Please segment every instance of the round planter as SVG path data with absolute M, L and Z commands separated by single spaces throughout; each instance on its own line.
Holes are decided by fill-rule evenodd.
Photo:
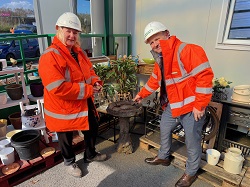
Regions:
M 30 88 L 31 94 L 35 97 L 42 97 L 44 92 L 44 87 L 42 83 L 41 82 L 39 83 L 32 83 L 30 84 Z
M 11 84 L 6 86 L 5 85 L 5 89 L 9 97 L 13 100 L 18 100 L 22 98 L 23 94 L 23 90 L 22 85 L 18 84 Z
M 24 116 L 20 117 L 22 118 L 22 124 L 27 127 L 30 128 L 30 127 L 33 128 L 39 127 L 41 124 L 42 118 L 42 114 L 41 113 L 31 116 Z
M 23 130 L 25 131 L 21 131 L 15 134 L 11 137 L 11 144 L 16 150 L 18 154 L 20 159 L 25 160 L 30 160 L 35 158 L 39 156 L 40 155 L 39 148 L 40 132 L 37 130 Z
M 16 112 L 14 113 L 9 115 L 8 117 L 11 123 L 15 129 L 22 129 L 21 113 L 22 112 Z

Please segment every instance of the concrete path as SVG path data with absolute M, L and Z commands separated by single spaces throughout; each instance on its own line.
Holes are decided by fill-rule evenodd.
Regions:
M 162 166 L 152 166 L 145 163 L 144 159 L 153 155 L 150 152 L 142 149 L 139 146 L 139 141 L 140 135 L 131 134 L 131 137 L 134 143 L 134 153 L 128 155 L 116 153 L 116 146 L 118 145 L 112 142 L 98 138 L 97 148 L 100 152 L 109 154 L 109 159 L 104 162 L 95 162 L 87 164 L 84 163 L 82 154 L 77 154 L 77 162 L 84 173 L 83 178 L 75 178 L 67 175 L 63 163 L 61 163 L 46 171 L 16 186 L 19 187 L 173 187 L 178 179 L 182 176 L 183 172 L 184 171 L 172 165 L 168 167 Z M 192 186 L 195 187 L 211 187 L 213 186 L 199 179 L 197 179 Z M 109 130 L 110 134 L 112 134 L 112 130 Z

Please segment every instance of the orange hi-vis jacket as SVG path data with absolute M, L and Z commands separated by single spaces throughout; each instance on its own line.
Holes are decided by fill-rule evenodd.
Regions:
M 214 75 L 209 63 L 206 55 L 202 47 L 192 44 L 188 44 L 181 42 L 176 36 L 172 36 L 167 40 L 161 40 L 160 45 L 162 49 L 162 53 L 164 70 L 164 78 L 168 100 L 170 105 L 173 117 L 177 117 L 183 114 L 193 111 L 193 107 L 200 111 L 206 107 L 211 100 L 212 92 L 212 80 Z M 156 60 L 153 71 L 149 79 L 145 85 L 138 94 L 140 96 L 144 98 L 148 96 L 158 89 L 161 85 L 162 76 L 161 71 L 159 64 L 160 62 L 159 58 L 155 58 Z
M 51 131 L 61 132 L 77 130 L 89 130 L 87 97 L 93 99 L 93 87 L 94 83 L 98 82 L 102 84 L 99 77 L 95 73 L 92 64 L 80 47 L 73 47 L 72 49 L 78 56 L 79 63 L 74 59 L 64 44 L 55 36 L 52 45 L 46 49 L 40 58 L 39 63 L 39 68 L 38 70 L 44 86 L 44 106 L 46 126 Z

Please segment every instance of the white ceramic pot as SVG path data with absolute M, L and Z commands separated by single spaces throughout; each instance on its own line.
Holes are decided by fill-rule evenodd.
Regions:
M 0 141 L 0 148 L 2 149 L 10 146 L 11 144 L 10 140 L 8 139 L 4 139 Z
M 3 164 L 6 165 L 13 163 L 15 161 L 14 154 L 14 148 L 12 147 L 5 147 L 7 148 L 3 148 L 0 152 L 0 157 Z
M 225 155 L 223 168 L 228 172 L 234 174 L 240 174 L 241 172 L 244 160 L 243 156 L 241 155 L 242 153 L 243 152 L 239 149 L 234 147 L 230 147 Z
M 22 120 L 22 124 L 27 127 L 29 128 L 34 127 L 32 128 L 36 127 L 39 127 L 41 125 L 42 119 L 42 115 L 40 112 L 39 114 L 31 116 L 21 116 Z
M 240 86 L 236 86 L 233 88 L 232 99 L 233 101 L 249 104 L 250 104 L 250 85 L 238 85 Z

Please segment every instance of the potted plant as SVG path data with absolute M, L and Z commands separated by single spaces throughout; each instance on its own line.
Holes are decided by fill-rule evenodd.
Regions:
M 136 87 L 137 83 L 137 79 L 136 75 L 137 69 L 138 56 L 134 57 L 130 55 L 128 58 L 125 54 L 124 56 L 120 56 L 117 60 L 111 60 L 109 64 L 110 65 L 105 66 L 99 65 L 98 64 L 94 66 L 96 74 L 99 76 L 104 83 L 103 87 L 107 97 L 112 98 L 116 95 L 114 94 L 117 93 L 116 97 L 119 97 L 115 99 L 118 100 L 125 100 L 132 97 L 131 93 Z
M 230 88 L 230 84 L 232 83 L 231 81 L 227 81 L 224 77 L 219 77 L 221 78 L 214 78 L 212 82 L 213 82 L 213 93 L 212 100 L 214 101 L 227 100 L 227 93 L 225 89 L 228 88 Z

